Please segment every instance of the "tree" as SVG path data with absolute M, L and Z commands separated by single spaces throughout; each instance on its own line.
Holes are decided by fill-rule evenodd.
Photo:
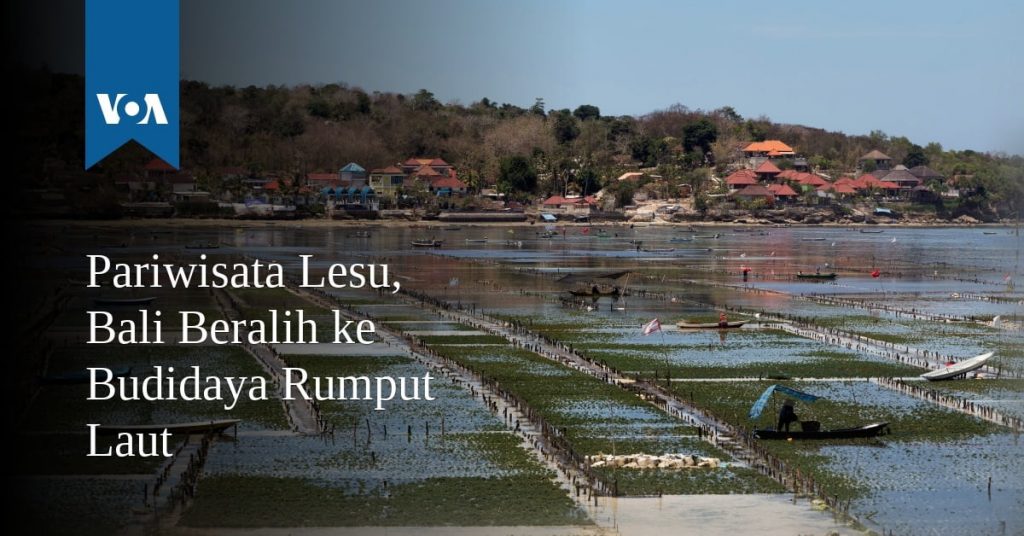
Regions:
M 586 121 L 590 119 L 600 119 L 600 111 L 598 107 L 593 105 L 585 104 L 579 106 L 572 112 L 575 117 L 581 121 Z
M 572 141 L 579 136 L 580 130 L 575 117 L 566 110 L 563 110 L 552 114 L 554 117 L 553 131 L 555 138 L 558 143 L 563 145 Z
M 544 98 L 540 97 L 537 97 L 534 104 L 531 107 L 529 111 L 536 115 L 544 116 L 546 115 Z
M 915 144 L 911 146 L 903 160 L 903 165 L 909 168 L 911 168 L 922 165 L 928 165 L 929 160 L 924 150 L 921 146 Z
M 412 106 L 415 110 L 424 111 L 434 111 L 440 108 L 441 104 L 436 99 L 433 93 L 425 89 L 421 89 L 412 97 Z
M 520 192 L 532 193 L 536 189 L 537 183 L 537 174 L 531 162 L 525 157 L 517 155 L 501 159 L 498 183 L 499 188 L 504 194 Z
M 683 143 L 684 151 L 689 152 L 695 149 L 700 149 L 702 153 L 707 153 L 711 151 L 711 145 L 718 139 L 718 129 L 712 122 L 705 118 L 687 124 L 683 129 Z
M 643 167 L 653 167 L 657 165 L 659 160 L 668 150 L 667 144 L 664 140 L 645 136 L 631 141 L 629 148 L 633 159 L 640 161 Z

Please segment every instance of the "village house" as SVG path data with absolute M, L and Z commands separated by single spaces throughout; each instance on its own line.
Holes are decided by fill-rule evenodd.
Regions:
M 381 198 L 394 199 L 396 198 L 406 179 L 406 175 L 401 168 L 394 166 L 387 166 L 389 167 L 373 169 L 370 173 L 369 178 L 369 184 L 377 193 Z
M 597 210 L 598 202 L 594 196 L 574 196 L 566 197 L 555 195 L 543 201 L 542 206 L 543 210 L 548 213 L 555 214 L 569 215 L 574 217 L 581 216 L 588 216 L 593 212 Z
M 468 185 L 455 177 L 443 177 L 432 180 L 429 184 L 428 190 L 435 195 L 440 196 L 449 196 L 456 195 L 461 196 L 466 194 L 468 190 Z
M 733 192 L 728 195 L 739 201 L 743 201 L 750 202 L 762 200 L 769 205 L 774 204 L 775 197 L 770 190 L 765 186 L 759 184 L 755 184 Z
M 725 180 L 726 184 L 731 192 L 742 189 L 748 186 L 757 184 L 758 182 L 756 173 L 749 169 L 741 169 L 729 175 Z
M 353 162 L 350 162 L 340 169 L 338 173 L 341 185 L 352 187 L 361 187 L 366 186 L 366 170 L 361 166 Z
M 858 169 L 862 169 L 874 168 L 874 170 L 889 170 L 892 166 L 892 158 L 878 150 L 875 149 L 858 158 Z
M 779 140 L 764 140 L 766 141 L 753 142 L 745 146 L 742 150 L 748 162 L 748 166 L 755 169 L 767 160 L 783 158 L 791 158 L 796 156 L 795 150 L 791 147 Z

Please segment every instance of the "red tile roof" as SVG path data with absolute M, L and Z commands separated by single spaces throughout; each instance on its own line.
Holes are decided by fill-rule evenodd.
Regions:
M 777 174 L 781 173 L 781 170 L 771 162 L 766 160 L 766 161 L 756 168 L 755 172 L 759 174 Z
M 741 197 L 766 197 L 770 199 L 774 197 L 770 190 L 764 186 L 760 185 L 750 185 L 741 190 L 737 191 L 733 195 Z
M 734 172 L 726 178 L 726 184 L 732 186 L 752 185 L 757 183 L 756 175 L 750 170 L 745 169 Z
M 794 154 L 794 149 L 779 140 L 766 140 L 761 142 L 753 142 L 747 145 L 743 150 L 745 152 L 764 152 L 768 153 L 775 152 L 779 154 Z
M 307 180 L 312 181 L 323 182 L 339 180 L 338 174 L 333 173 L 307 173 Z
M 374 169 L 370 173 L 379 174 L 403 174 L 404 172 L 399 168 L 395 166 L 387 166 L 389 167 Z
M 457 178 L 449 177 L 442 178 L 431 181 L 431 187 L 434 189 L 449 188 L 453 190 L 463 190 L 467 188 L 467 184 Z
M 771 184 L 766 187 L 774 195 L 780 197 L 794 197 L 799 195 L 787 184 Z
M 424 164 L 419 167 L 413 174 L 419 177 L 425 177 L 440 176 L 441 174 L 437 172 L 434 168 L 428 165 Z

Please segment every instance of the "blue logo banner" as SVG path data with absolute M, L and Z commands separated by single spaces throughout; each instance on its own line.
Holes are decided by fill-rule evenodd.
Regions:
M 179 0 L 85 0 L 85 144 L 85 165 L 88 169 L 132 138 L 175 168 L 179 168 Z

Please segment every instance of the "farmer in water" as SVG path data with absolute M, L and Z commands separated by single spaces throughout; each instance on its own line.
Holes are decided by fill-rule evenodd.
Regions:
M 790 424 L 799 420 L 795 413 L 793 405 L 795 403 L 790 399 L 786 399 L 780 411 L 777 429 L 777 431 L 784 431 L 789 432 Z
M 718 322 L 719 327 L 727 327 L 728 323 L 726 314 L 723 311 L 719 316 L 719 324 Z

